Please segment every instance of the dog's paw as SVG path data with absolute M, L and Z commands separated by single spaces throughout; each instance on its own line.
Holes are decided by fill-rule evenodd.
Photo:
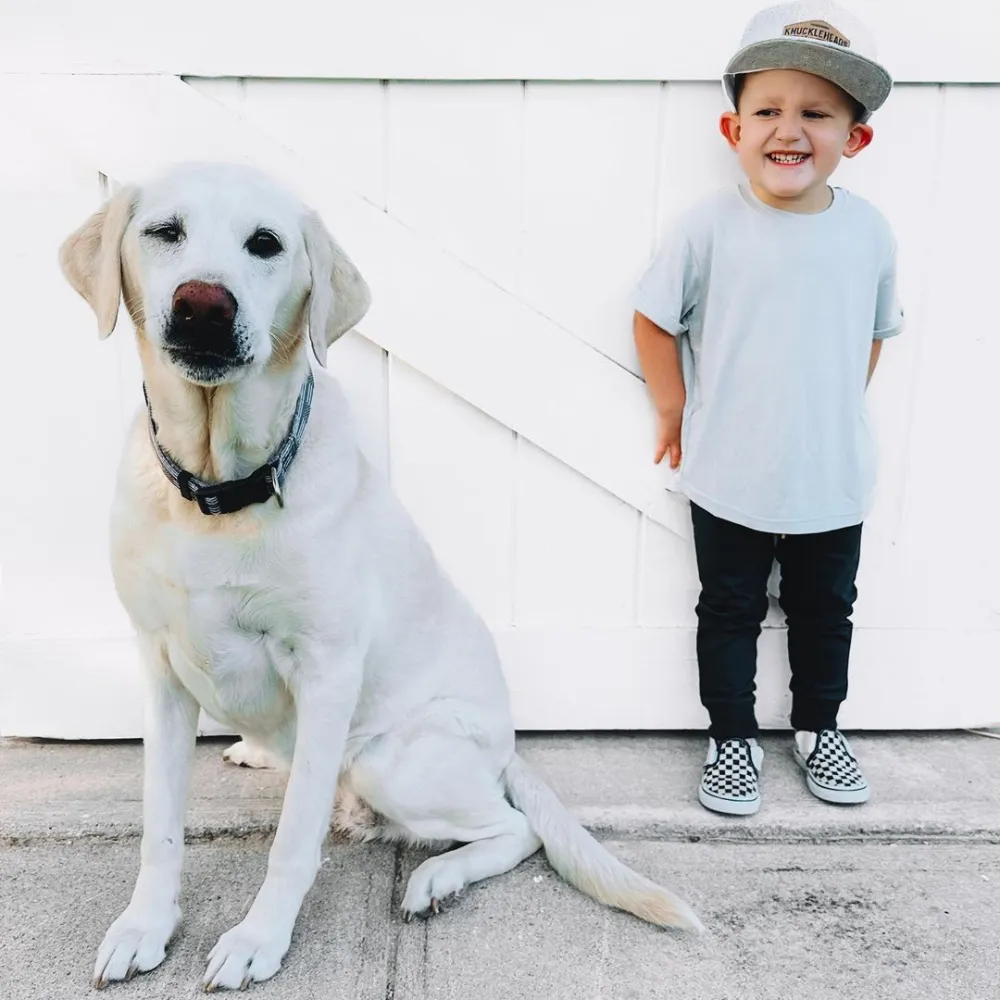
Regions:
M 460 864 L 443 856 L 437 856 L 424 861 L 410 876 L 401 906 L 402 915 L 407 922 L 414 916 L 424 914 L 438 914 L 443 901 L 459 893 L 464 887 L 466 883 Z
M 258 746 L 244 740 L 240 740 L 223 751 L 223 760 L 241 766 L 253 768 L 277 768 L 277 761 L 269 752 Z
M 206 992 L 222 989 L 243 990 L 252 983 L 268 979 L 278 972 L 290 943 L 290 935 L 277 934 L 275 929 L 245 920 L 221 936 L 210 953 L 208 965 L 203 981 L 203 986 Z
M 100 990 L 110 982 L 131 979 L 135 974 L 152 970 L 164 960 L 167 947 L 180 921 L 180 909 L 176 905 L 159 911 L 152 911 L 130 906 L 116 919 L 108 930 L 99 948 L 93 976 L 93 985 Z

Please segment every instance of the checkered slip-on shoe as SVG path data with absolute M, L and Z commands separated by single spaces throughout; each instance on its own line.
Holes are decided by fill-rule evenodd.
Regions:
M 760 806 L 759 773 L 763 760 L 763 748 L 754 740 L 735 738 L 719 741 L 710 737 L 708 753 L 699 788 L 699 802 L 708 809 L 716 812 L 734 815 L 748 815 L 756 813 Z
M 868 801 L 870 790 L 847 740 L 839 730 L 826 729 L 818 733 L 803 731 L 795 732 L 794 758 L 805 771 L 807 787 L 812 794 L 823 801 L 839 804 L 858 804 Z

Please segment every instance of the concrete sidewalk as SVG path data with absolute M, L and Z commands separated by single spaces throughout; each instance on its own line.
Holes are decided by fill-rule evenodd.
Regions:
M 858 735 L 852 740 L 874 789 L 872 802 L 861 808 L 828 807 L 809 796 L 788 751 L 788 734 L 766 734 L 762 812 L 749 820 L 715 817 L 698 806 L 695 791 L 705 743 L 701 735 L 537 736 L 520 739 L 520 750 L 552 783 L 568 806 L 624 860 L 688 898 L 710 930 L 704 938 L 661 931 L 599 906 L 561 882 L 539 854 L 513 872 L 473 886 L 438 918 L 404 925 L 396 912 L 407 875 L 426 854 L 382 845 L 354 846 L 329 839 L 319 880 L 306 900 L 284 968 L 273 980 L 253 988 L 262 997 L 492 1000 L 511 998 L 671 998 L 677 1000 L 789 1000 L 800 997 L 993 1000 L 1000 990 L 1000 740 L 958 734 Z M 73 1000 L 94 995 L 88 977 L 104 929 L 128 901 L 137 868 L 141 807 L 141 747 L 129 744 L 49 744 L 0 742 L 0 999 Z M 208 952 L 219 935 L 242 917 L 261 879 L 284 785 L 281 776 L 222 764 L 223 740 L 201 742 L 192 787 L 182 932 L 159 970 L 110 990 L 123 997 L 168 998 L 195 996 Z

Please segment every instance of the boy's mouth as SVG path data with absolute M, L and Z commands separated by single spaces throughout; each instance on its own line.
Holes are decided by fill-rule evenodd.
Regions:
M 809 159 L 811 154 L 806 153 L 780 152 L 773 152 L 766 154 L 768 159 L 777 164 L 783 166 L 797 166 Z

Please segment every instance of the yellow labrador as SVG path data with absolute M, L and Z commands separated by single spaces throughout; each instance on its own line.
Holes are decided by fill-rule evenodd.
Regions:
M 148 405 L 136 418 L 124 450 L 113 511 L 112 560 L 117 589 L 139 636 L 146 683 L 144 818 L 140 871 L 131 901 L 103 938 L 94 973 L 97 986 L 157 967 L 180 920 L 178 901 L 184 837 L 183 816 L 199 706 L 244 736 L 227 754 L 232 761 L 286 765 L 290 775 L 264 881 L 244 920 L 223 935 L 208 956 L 206 988 L 239 988 L 274 975 L 282 963 L 303 898 L 314 881 L 330 821 L 358 837 L 463 845 L 424 861 L 411 876 L 401 905 L 406 917 L 427 912 L 470 883 L 509 870 L 543 846 L 554 868 L 584 893 L 662 926 L 701 927 L 685 902 L 624 866 L 591 838 L 516 754 L 508 696 L 490 631 L 446 577 L 407 513 L 355 446 L 346 402 L 334 379 L 312 374 L 306 337 L 321 365 L 330 344 L 362 318 L 369 304 L 368 286 L 313 211 L 249 167 L 188 164 L 147 185 L 120 191 L 68 238 L 60 251 L 64 274 L 95 312 L 102 338 L 113 332 L 121 296 L 135 325 Z

